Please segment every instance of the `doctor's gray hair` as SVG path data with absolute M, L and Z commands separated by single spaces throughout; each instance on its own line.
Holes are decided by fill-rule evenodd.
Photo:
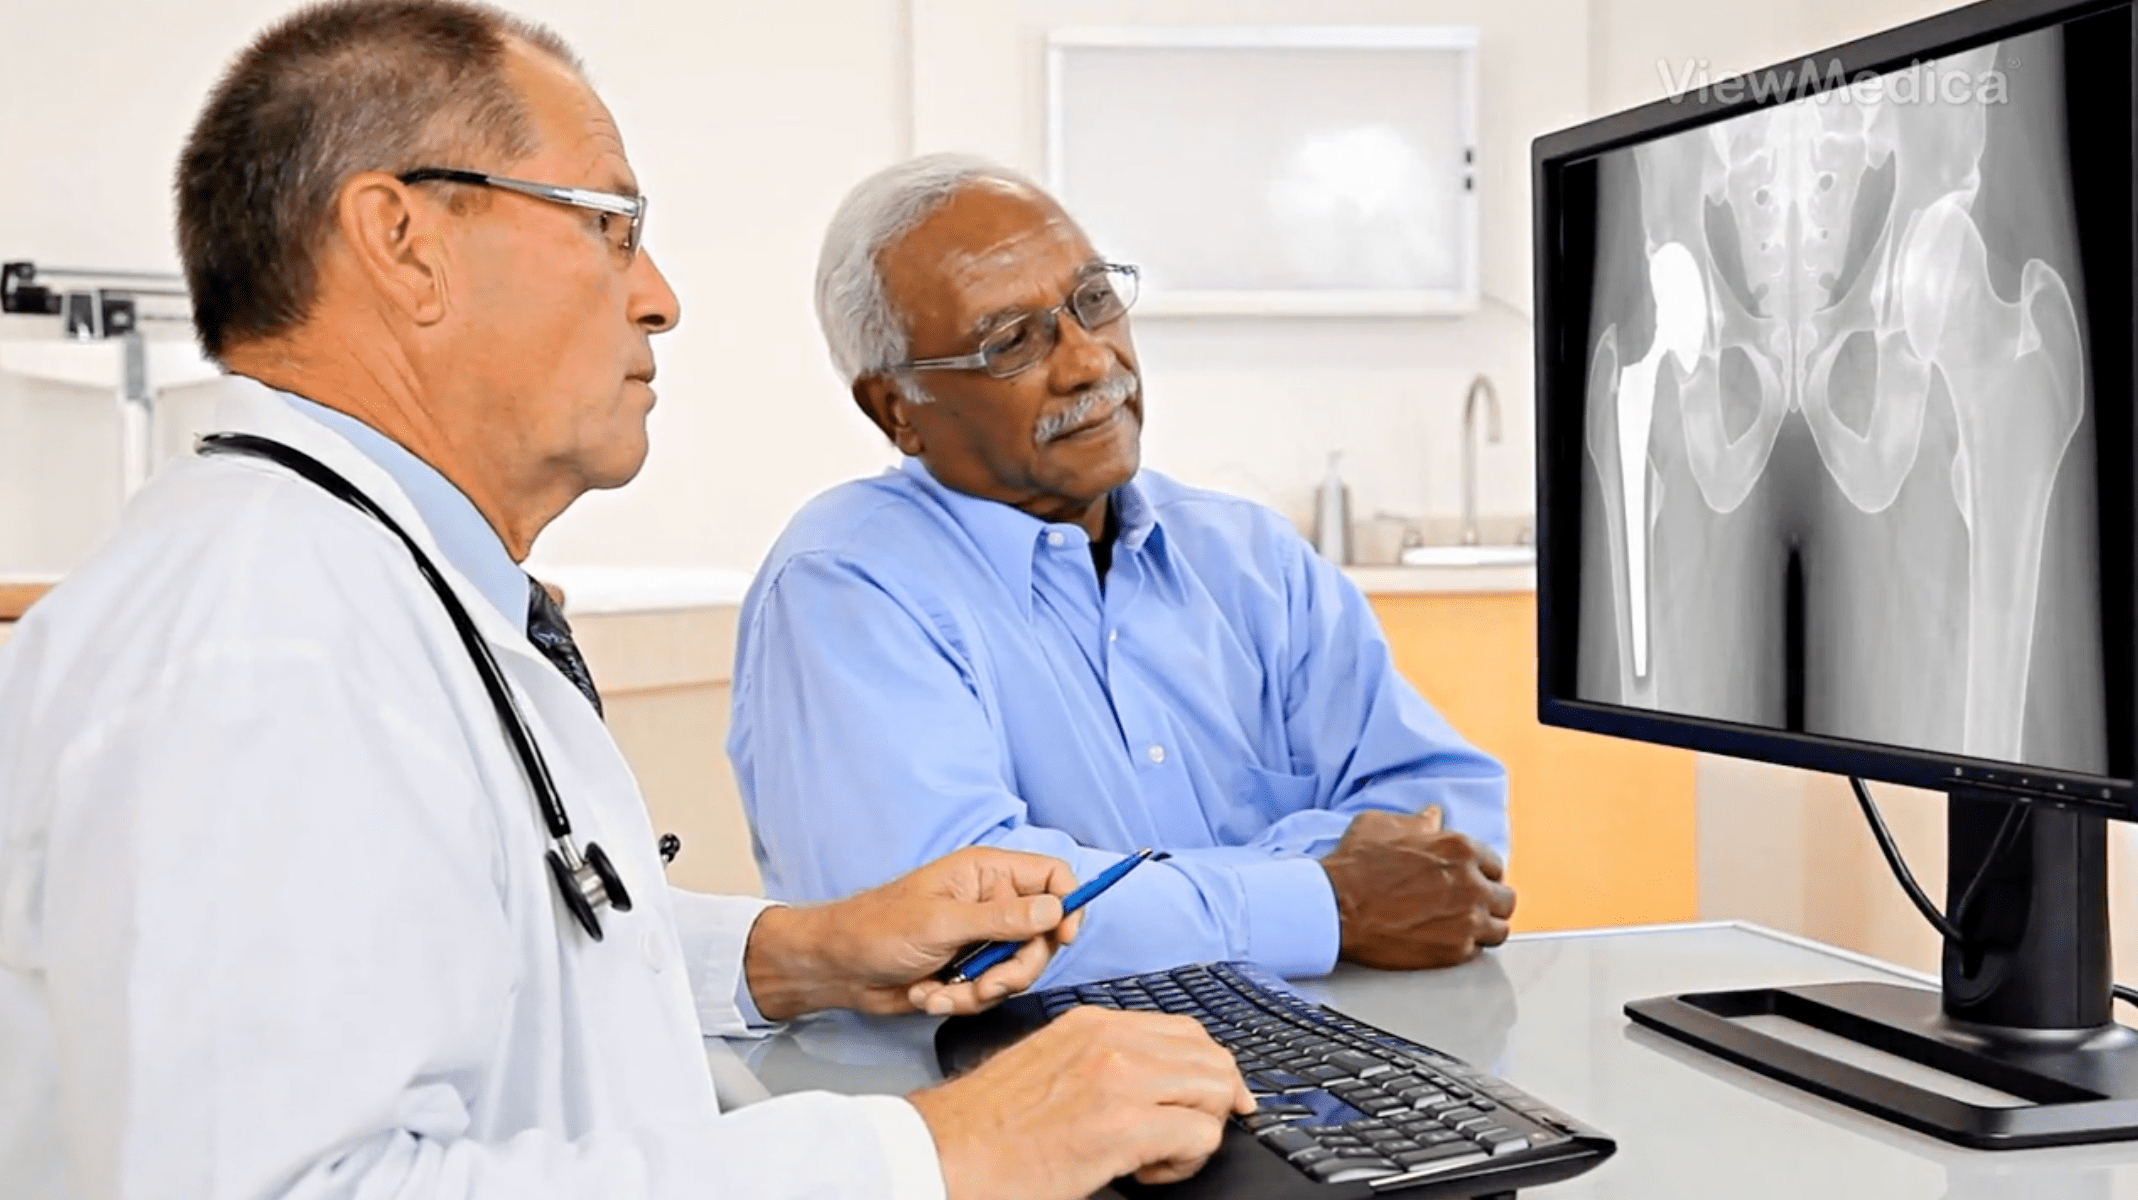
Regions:
M 817 267 L 815 293 L 817 315 L 835 368 L 849 386 L 863 376 L 883 373 L 909 358 L 908 327 L 887 296 L 878 260 L 883 250 L 928 218 L 961 191 L 978 181 L 995 180 L 1045 193 L 1023 175 L 985 159 L 967 154 L 939 153 L 913 158 L 885 169 L 861 181 L 845 197 L 828 227 Z M 912 402 L 927 402 L 929 396 L 910 378 L 899 374 L 891 382 Z
M 349 179 L 368 170 L 398 174 L 426 166 L 500 170 L 540 148 L 523 102 L 506 75 L 507 48 L 517 41 L 581 73 L 578 58 L 556 34 L 534 23 L 469 0 L 333 0 L 301 9 L 266 29 L 235 59 L 210 96 L 181 153 L 175 179 L 178 239 L 202 350 L 218 360 L 231 345 L 283 333 L 307 320 L 317 297 L 319 254 L 333 223 L 340 190 Z M 467 188 L 452 202 L 477 206 L 488 200 Z

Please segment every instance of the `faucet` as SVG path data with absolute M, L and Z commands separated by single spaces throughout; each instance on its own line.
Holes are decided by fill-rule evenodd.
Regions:
M 1471 381 L 1464 401 L 1462 450 L 1463 454 L 1463 505 L 1461 539 L 1462 545 L 1477 545 L 1480 541 L 1478 526 L 1476 491 L 1476 453 L 1475 420 L 1478 396 L 1482 393 L 1487 403 L 1487 440 L 1496 444 L 1502 440 L 1500 404 L 1494 386 L 1486 375 L 1479 374 Z

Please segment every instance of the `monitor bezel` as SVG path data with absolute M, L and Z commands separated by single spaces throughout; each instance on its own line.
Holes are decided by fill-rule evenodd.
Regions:
M 1554 492 L 1553 443 L 1564 435 L 1554 416 L 1581 409 L 1553 402 L 1557 397 L 1586 388 L 1585 372 L 1562 370 L 1563 358 L 1550 338 L 1557 305 L 1551 247 L 1558 211 L 1559 172 L 1566 166 L 1620 148 L 1832 90 L 1835 64 L 1843 81 L 1879 74 L 2100 13 L 2134 8 L 2134 0 L 1986 0 L 1653 102 L 1539 137 L 1532 144 L 1533 267 L 1535 304 L 1537 549 L 1538 717 L 1541 724 L 1794 767 L 1932 789 L 2012 794 L 2138 821 L 2138 786 L 2133 779 L 2038 767 L 1819 734 L 1796 732 L 1554 695 L 1554 667 L 1573 628 L 1554 630 L 1554 599 L 1579 604 L 1567 586 L 1578 586 L 1579 528 L 1558 529 L 1560 516 L 1580 513 L 1579 486 L 1571 504 Z M 1753 98 L 1748 81 L 1810 63 L 1820 83 Z M 2138 291 L 2138 237 L 2134 237 L 2130 284 Z M 2138 12 L 2133 13 L 2134 66 L 2138 66 Z M 2133 368 L 2138 373 L 2138 338 L 2132 338 Z M 2138 436 L 2133 437 L 2131 462 L 2138 463 Z M 2138 727 L 2120 734 L 2138 743 Z

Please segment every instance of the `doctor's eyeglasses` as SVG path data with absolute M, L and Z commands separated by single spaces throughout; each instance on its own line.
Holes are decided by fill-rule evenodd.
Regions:
M 987 332 L 976 351 L 966 355 L 912 360 L 891 369 L 906 371 L 930 369 L 979 369 L 996 378 L 1011 377 L 1046 359 L 1060 342 L 1059 315 L 1066 310 L 1086 331 L 1094 331 L 1122 317 L 1137 297 L 1140 272 L 1136 266 L 1100 262 L 1084 274 L 1063 302 L 1048 309 L 1010 314 Z
M 468 170 L 444 168 L 421 168 L 396 176 L 404 184 L 437 181 L 450 182 L 508 190 L 551 202 L 589 210 L 600 214 L 600 230 L 626 266 L 634 261 L 640 244 L 648 201 L 643 195 L 629 196 L 586 189 L 521 180 Z

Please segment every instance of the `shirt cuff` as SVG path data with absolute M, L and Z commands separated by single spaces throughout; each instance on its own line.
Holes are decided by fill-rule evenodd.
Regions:
M 1236 866 L 1247 905 L 1248 958 L 1284 978 L 1324 976 L 1335 967 L 1340 946 L 1340 925 L 1333 888 L 1318 858 L 1287 857 Z
M 709 895 L 671 888 L 675 919 L 703 1032 L 707 1036 L 764 1036 L 784 1026 L 766 1021 L 750 995 L 742 964 L 751 928 L 761 913 L 775 903 L 761 898 Z
M 866 1120 L 876 1128 L 890 1186 L 886 1194 L 892 1200 L 947 1200 L 942 1167 L 931 1131 L 917 1109 L 903 1097 L 867 1096 L 855 1098 Z

